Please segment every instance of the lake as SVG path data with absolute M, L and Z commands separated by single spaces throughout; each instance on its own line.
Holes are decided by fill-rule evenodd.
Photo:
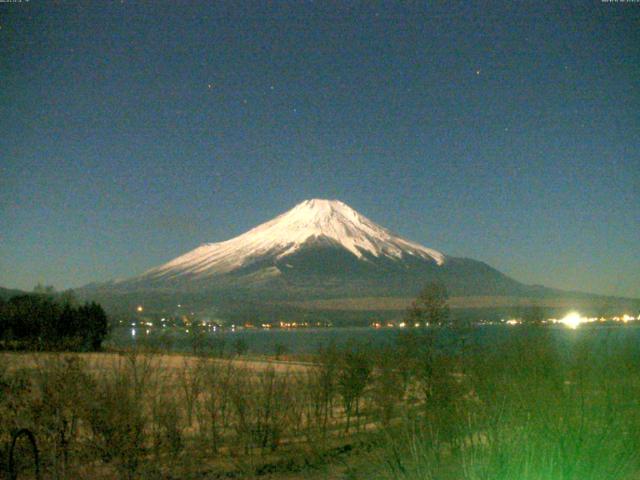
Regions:
M 146 345 L 173 351 L 186 352 L 192 351 L 194 344 L 215 353 L 232 353 L 239 349 L 247 353 L 261 355 L 272 355 L 279 351 L 283 353 L 306 354 L 317 352 L 320 347 L 332 344 L 342 346 L 350 342 L 377 347 L 394 344 L 399 334 L 405 333 L 411 330 L 392 328 L 349 327 L 351 328 L 257 329 L 205 333 L 198 337 L 177 330 L 168 332 L 158 331 L 145 335 L 141 329 L 132 337 L 130 329 L 118 328 L 113 332 L 107 345 L 119 348 L 127 348 Z M 595 335 L 615 343 L 627 340 L 640 341 L 640 325 L 630 324 L 613 324 L 609 325 L 585 325 L 576 330 L 572 330 L 563 326 L 546 326 L 540 328 L 551 329 L 555 338 L 560 342 L 572 342 L 586 335 Z M 519 326 L 493 325 L 483 325 L 469 328 L 463 332 L 466 344 L 487 344 L 504 340 L 510 336 L 530 335 L 532 330 Z M 438 335 L 441 345 L 445 347 L 461 334 L 456 331 L 441 329 Z

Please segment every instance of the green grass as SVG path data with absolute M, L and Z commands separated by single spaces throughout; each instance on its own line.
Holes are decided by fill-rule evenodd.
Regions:
M 404 420 L 401 426 L 388 432 L 387 447 L 380 460 L 385 466 L 381 477 L 405 479 L 516 480 L 608 480 L 637 478 L 640 473 L 640 366 L 637 346 L 610 344 L 606 340 L 594 338 L 586 332 L 570 348 L 557 345 L 545 334 L 507 342 L 503 345 L 469 354 L 458 366 L 463 372 L 458 385 L 466 394 L 445 405 L 424 405 L 424 414 Z

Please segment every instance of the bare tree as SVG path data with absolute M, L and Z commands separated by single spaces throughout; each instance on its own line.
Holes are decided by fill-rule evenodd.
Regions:
M 373 384 L 371 391 L 371 397 L 380 419 L 384 426 L 388 426 L 392 419 L 396 410 L 401 404 L 404 398 L 407 382 L 404 377 L 405 372 L 402 368 L 398 368 L 398 356 L 396 350 L 388 347 L 377 352 L 376 359 L 376 367 L 374 371 Z
M 349 431 L 351 417 L 354 415 L 358 420 L 360 413 L 360 401 L 369 381 L 371 373 L 371 363 L 369 357 L 364 351 L 347 347 L 343 356 L 340 369 L 338 373 L 338 390 L 342 398 L 346 417 L 346 421 L 345 432 Z
M 312 425 L 316 428 L 323 443 L 326 437 L 329 422 L 332 416 L 334 401 L 337 391 L 338 357 L 338 353 L 334 345 L 332 344 L 327 347 L 320 348 L 316 358 L 316 365 L 308 370 L 307 375 L 306 383 L 308 391 L 308 403 L 307 424 Z
M 545 317 L 545 313 L 543 309 L 538 303 L 533 303 L 527 308 L 523 310 L 522 320 L 525 325 L 534 326 L 541 325 Z
M 229 425 L 230 405 L 230 389 L 232 378 L 241 374 L 230 362 L 223 363 L 216 361 L 209 363 L 206 369 L 204 377 L 205 404 L 204 408 L 207 415 L 207 421 L 210 431 L 213 451 L 217 453 L 221 445 L 224 432 Z
M 450 311 L 448 303 L 448 294 L 445 285 L 439 282 L 429 282 L 422 290 L 413 302 L 407 313 L 406 320 L 410 325 L 418 324 L 422 326 L 443 326 L 448 324 L 450 320 Z
M 184 358 L 182 367 L 178 375 L 178 381 L 184 397 L 187 419 L 187 424 L 190 428 L 192 424 L 194 408 L 198 397 L 202 390 L 202 384 L 203 362 L 199 362 L 193 365 L 188 358 Z

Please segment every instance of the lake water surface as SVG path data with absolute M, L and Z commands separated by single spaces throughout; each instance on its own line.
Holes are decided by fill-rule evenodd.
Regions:
M 194 351 L 194 344 L 207 351 L 232 353 L 239 347 L 251 354 L 272 355 L 278 351 L 282 353 L 307 354 L 317 352 L 319 348 L 332 344 L 343 346 L 350 342 L 375 347 L 394 344 L 399 336 L 411 330 L 387 328 L 351 327 L 353 328 L 339 328 L 275 329 L 271 330 L 255 329 L 207 333 L 196 340 L 193 336 L 180 331 L 145 334 L 139 331 L 136 336 L 132 336 L 129 329 L 116 329 L 109 343 L 116 347 L 133 347 L 137 345 L 149 345 L 184 352 Z M 629 324 L 625 325 L 610 325 L 582 326 L 575 331 L 562 326 L 540 327 L 551 330 L 554 337 L 561 343 L 570 343 L 587 335 L 596 337 L 614 345 L 624 341 L 640 341 L 640 325 Z M 487 325 L 473 327 L 461 331 L 442 329 L 438 334 L 441 346 L 445 348 L 457 342 L 451 341 L 463 336 L 466 344 L 486 345 L 499 342 L 512 336 L 531 335 L 532 331 L 519 326 Z

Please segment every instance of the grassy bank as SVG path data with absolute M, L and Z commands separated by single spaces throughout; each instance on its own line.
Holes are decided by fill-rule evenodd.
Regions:
M 595 330 L 577 333 L 577 340 L 570 345 L 555 343 L 545 330 L 511 339 L 501 345 L 469 353 L 459 364 L 460 380 L 451 384 L 451 375 L 433 384 L 432 401 L 424 403 L 424 414 L 418 418 L 406 417 L 398 428 L 389 430 L 381 463 L 385 465 L 384 478 L 418 479 L 519 480 L 582 480 L 638 478 L 640 437 L 640 350 L 636 343 L 612 342 Z
M 546 328 L 515 329 L 497 345 L 469 345 L 464 331 L 452 337 L 456 348 L 436 348 L 433 335 L 425 332 L 402 335 L 393 346 L 374 348 L 356 344 L 322 350 L 308 363 L 271 362 L 267 359 L 215 358 L 138 352 L 91 354 L 3 354 L 0 363 L 0 471 L 7 472 L 8 444 L 15 429 L 27 428 L 36 435 L 44 478 L 347 478 L 575 480 L 636 478 L 639 472 L 640 422 L 640 348 L 636 343 L 611 339 L 595 330 L 579 332 L 571 343 L 557 341 Z M 15 451 L 19 469 L 27 479 L 34 460 L 23 438 Z

